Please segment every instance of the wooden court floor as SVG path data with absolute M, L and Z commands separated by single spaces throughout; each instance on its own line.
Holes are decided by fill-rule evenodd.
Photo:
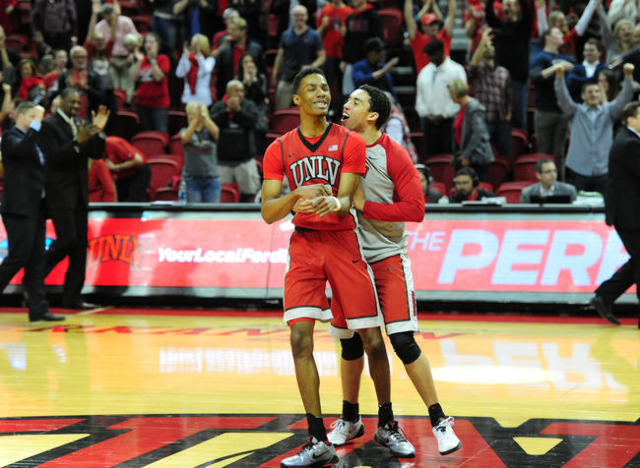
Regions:
M 5 309 L 0 315 L 0 467 L 275 467 L 306 441 L 306 426 L 296 383 L 286 327 L 279 314 L 273 312 L 118 309 L 95 310 L 69 316 L 64 323 L 27 323 L 24 309 Z M 402 428 L 418 450 L 415 459 L 396 459 L 372 441 L 378 411 L 369 375 L 363 375 L 360 406 L 367 430 L 362 438 L 338 450 L 342 467 L 640 467 L 640 334 L 635 321 L 626 320 L 621 327 L 610 326 L 598 318 L 551 318 L 483 315 L 421 314 L 419 343 L 431 362 L 441 402 L 446 412 L 456 418 L 454 429 L 464 445 L 460 451 L 443 457 L 438 454 L 426 412 L 396 356 L 391 355 L 393 408 Z M 321 394 L 327 427 L 341 411 L 338 343 L 328 335 L 326 325 L 317 325 L 315 355 L 321 378 Z

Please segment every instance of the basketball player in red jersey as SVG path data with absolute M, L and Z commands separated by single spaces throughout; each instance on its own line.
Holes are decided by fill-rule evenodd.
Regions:
M 444 455 L 458 450 L 462 445 L 451 428 L 454 419 L 446 417 L 439 403 L 429 364 L 413 336 L 418 330 L 412 275 L 408 253 L 408 242 L 404 222 L 421 222 L 424 217 L 424 201 L 419 174 L 406 151 L 379 130 L 390 114 L 391 104 L 382 90 L 369 85 L 363 85 L 351 94 L 343 109 L 343 121 L 345 126 L 363 136 L 367 145 L 367 170 L 353 199 L 358 215 L 358 229 L 365 258 L 373 269 L 375 282 L 388 336 L 416 389 L 427 406 L 440 453 Z M 333 429 L 328 439 L 335 445 L 341 445 L 365 433 L 359 413 L 358 404 L 359 383 L 363 367 L 363 345 L 358 332 L 344 334 L 341 339 L 342 351 L 341 373 L 344 397 L 342 418 L 332 424 Z M 378 426 L 374 438 L 377 442 L 390 448 L 392 454 L 401 457 L 415 457 L 415 449 L 399 430 L 388 402 L 388 409 L 381 408 Z
M 352 197 L 361 174 L 365 172 L 366 144 L 361 136 L 343 127 L 329 123 L 326 119 L 331 99 L 329 87 L 322 71 L 316 68 L 306 68 L 295 77 L 293 101 L 300 109 L 300 126 L 279 138 L 268 147 L 263 160 L 264 177 L 261 210 L 263 219 L 270 224 L 284 218 L 296 207 L 293 223 L 295 227 L 289 246 L 289 260 L 284 282 L 284 318 L 290 326 L 290 338 L 297 380 L 309 427 L 309 439 L 299 453 L 282 461 L 282 467 L 325 466 L 339 462 L 334 448 L 328 441 L 322 417 L 319 393 L 319 376 L 313 356 L 313 331 L 316 320 L 332 321 L 332 333 L 338 334 L 349 327 L 360 331 L 379 401 L 390 401 L 389 364 L 379 327 L 383 323 L 373 282 L 372 272 L 362 257 L 355 230 L 356 220 L 350 209 Z M 337 312 L 332 315 L 325 293 L 327 280 L 330 285 Z M 290 193 L 281 196 L 282 182 L 285 175 L 292 189 Z

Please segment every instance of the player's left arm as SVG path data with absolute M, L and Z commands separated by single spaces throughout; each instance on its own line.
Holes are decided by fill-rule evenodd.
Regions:
M 383 203 L 364 200 L 357 195 L 354 199 L 354 206 L 362 212 L 365 219 L 370 219 L 384 221 L 411 222 L 420 222 L 424 219 L 425 209 L 425 203 L 419 174 L 409 156 L 403 152 L 398 152 L 390 155 L 387 170 L 395 186 L 393 203 Z

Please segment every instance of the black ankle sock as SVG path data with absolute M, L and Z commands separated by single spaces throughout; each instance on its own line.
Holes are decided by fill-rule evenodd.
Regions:
M 343 399 L 342 415 L 344 420 L 350 422 L 356 422 L 359 417 L 359 404 L 357 403 L 353 404 Z
M 433 427 L 437 426 L 441 420 L 446 419 L 446 417 L 439 403 L 435 403 L 428 408 L 430 420 Z
M 378 417 L 379 419 L 378 423 L 378 427 L 382 427 L 386 424 L 392 422 L 394 419 L 392 407 L 392 402 L 388 402 L 383 404 L 379 405 Z
M 326 441 L 327 439 L 326 429 L 323 422 L 323 418 L 318 418 L 308 412 L 306 415 L 308 424 L 308 428 L 309 435 L 313 436 L 319 441 Z

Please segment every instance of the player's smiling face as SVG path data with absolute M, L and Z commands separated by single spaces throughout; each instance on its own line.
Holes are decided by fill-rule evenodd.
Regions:
M 361 89 L 356 89 L 349 97 L 343 108 L 342 122 L 344 126 L 351 130 L 360 131 L 364 129 L 367 125 L 367 120 L 370 114 L 370 107 L 369 96 L 367 92 Z
M 327 114 L 331 100 L 330 89 L 325 77 L 319 74 L 310 74 L 303 78 L 300 84 L 296 94 L 294 94 L 294 103 L 300 107 L 301 112 L 311 115 L 321 116 Z

